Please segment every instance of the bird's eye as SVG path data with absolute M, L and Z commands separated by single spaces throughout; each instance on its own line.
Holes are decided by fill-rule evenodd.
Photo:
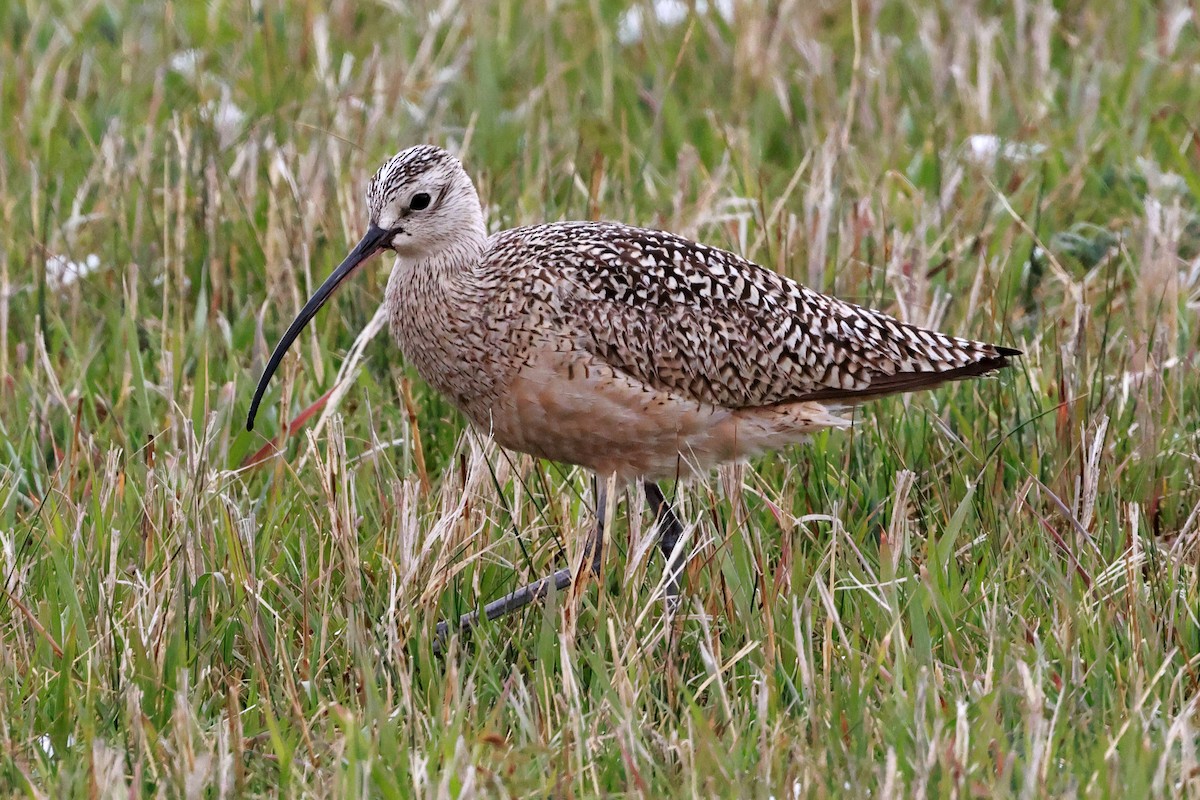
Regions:
M 424 210 L 430 206 L 431 198 L 428 193 L 421 192 L 414 195 L 411 200 L 409 206 L 411 210 L 416 211 Z

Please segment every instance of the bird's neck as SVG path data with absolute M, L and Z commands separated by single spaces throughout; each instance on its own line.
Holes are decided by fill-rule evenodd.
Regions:
M 386 300 L 390 309 L 392 329 L 399 340 L 427 336 L 439 327 L 454 325 L 459 317 L 469 317 L 468 309 L 472 300 L 472 286 L 478 279 L 478 267 L 487 240 L 481 236 L 458 239 L 451 245 L 417 259 L 410 259 L 401 254 L 391 272 Z
M 471 273 L 478 264 L 486 248 L 488 238 L 481 214 L 477 217 L 468 217 L 450 234 L 445 236 L 432 247 L 426 244 L 427 250 L 419 255 L 399 251 L 398 267 L 410 273 L 415 279 L 432 278 L 441 280 L 450 279 Z
M 462 231 L 451 245 L 419 259 L 398 258 L 388 284 L 386 298 L 393 337 L 424 379 L 463 409 L 490 391 L 490 381 L 480 380 L 476 360 L 487 350 L 486 327 L 480 324 L 482 297 L 479 265 L 487 245 L 487 238 L 481 221 L 478 227 Z

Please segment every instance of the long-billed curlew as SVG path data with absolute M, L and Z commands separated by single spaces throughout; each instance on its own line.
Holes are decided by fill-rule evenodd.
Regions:
M 597 526 L 588 547 L 596 571 L 601 563 L 605 477 L 643 481 L 658 524 L 670 596 L 678 592 L 676 543 L 682 527 L 656 480 L 705 472 L 714 466 L 794 443 L 817 429 L 848 424 L 836 411 L 871 397 L 920 389 L 997 370 L 1020 351 L 923 329 L 812 290 L 733 254 L 667 233 L 608 222 L 561 222 L 512 229 L 488 236 L 476 189 L 458 159 L 438 147 L 421 144 L 398 153 L 379 168 L 366 189 L 369 223 L 367 233 L 303 307 L 274 350 L 254 395 L 246 426 L 250 430 L 265 389 L 293 340 L 341 284 L 372 256 L 388 248 L 397 256 L 385 293 L 392 335 L 425 381 L 452 400 L 474 426 L 507 448 L 587 468 L 597 476 Z M 492 619 L 572 580 L 569 566 L 489 605 L 483 611 Z M 468 613 L 459 625 L 469 627 L 478 617 Z

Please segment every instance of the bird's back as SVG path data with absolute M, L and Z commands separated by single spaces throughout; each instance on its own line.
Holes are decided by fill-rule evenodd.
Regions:
M 519 286 L 519 292 L 547 325 L 601 362 L 648 387 L 721 408 L 743 409 L 812 401 L 850 403 L 878 395 L 926 388 L 944 381 L 984 374 L 1003 367 L 1019 351 L 950 336 L 904 323 L 882 313 L 829 297 L 726 251 L 700 244 L 670 233 L 605 222 L 566 222 L 512 229 L 491 237 L 480 271 Z

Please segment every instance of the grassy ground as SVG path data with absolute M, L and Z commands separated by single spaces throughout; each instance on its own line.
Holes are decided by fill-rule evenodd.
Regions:
M 195 3 L 0 3 L 0 721 L 0 792 L 32 796 L 428 795 L 1135 796 L 1198 793 L 1200 450 L 1200 213 L 1200 37 L 1188 3 L 768 3 L 702 4 L 674 25 L 640 4 L 638 31 L 617 2 Z M 432 625 L 577 557 L 591 514 L 584 474 L 495 450 L 417 380 L 384 336 L 367 336 L 389 265 L 357 280 L 318 319 L 276 381 L 254 435 L 241 425 L 265 355 L 303 300 L 364 230 L 363 183 L 387 154 L 426 139 L 461 151 L 497 226 L 599 216 L 670 228 L 738 251 L 826 291 L 954 332 L 1021 347 L 1027 356 L 1004 376 L 862 407 L 855 427 L 677 490 L 692 559 L 684 617 L 665 629 L 657 593 L 661 570 L 640 496 L 621 500 L 604 582 L 484 629 L 440 659 L 431 653 Z

